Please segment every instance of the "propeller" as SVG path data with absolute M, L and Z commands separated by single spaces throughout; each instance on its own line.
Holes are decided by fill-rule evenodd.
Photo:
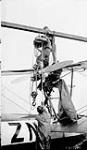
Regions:
M 63 69 L 63 71 L 70 70 L 74 69 L 73 70 L 75 71 L 83 69 L 83 71 L 87 69 L 87 60 L 76 63 L 74 63 L 74 65 L 72 60 L 67 60 L 69 61 L 58 62 L 52 65 L 46 67 L 46 68 L 39 70 L 40 75 L 41 74 L 48 73 L 58 70 Z M 1 75 L 3 76 L 16 75 L 26 75 L 26 76 L 24 76 L 17 78 L 12 81 L 12 83 L 16 83 L 17 81 L 17 83 L 23 81 L 28 80 L 29 76 L 27 76 L 29 74 L 31 74 L 35 72 L 35 70 L 33 69 L 26 69 L 22 70 L 5 70 L 1 71 Z
M 87 68 L 87 60 L 76 63 L 72 63 L 74 62 L 71 60 L 67 60 L 69 61 L 58 62 L 43 69 L 38 72 L 42 74 L 42 73 L 45 74 L 43 73 L 48 73 L 58 70 L 63 69 L 63 71 L 70 70 L 74 69 L 74 71 L 81 70 L 81 69 L 86 70 Z
M 48 73 L 58 70 L 65 68 L 68 66 L 70 66 L 73 62 L 73 60 L 67 60 L 69 61 L 58 62 L 43 69 L 38 72 L 42 74 L 43 73 Z

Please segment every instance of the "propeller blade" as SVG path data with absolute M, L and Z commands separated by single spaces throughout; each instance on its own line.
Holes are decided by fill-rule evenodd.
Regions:
M 44 73 L 48 73 L 58 70 L 65 68 L 73 63 L 73 61 L 71 60 L 67 60 L 69 61 L 58 62 L 55 64 L 49 66 L 39 71 L 39 73 L 42 73 L 40 74 Z

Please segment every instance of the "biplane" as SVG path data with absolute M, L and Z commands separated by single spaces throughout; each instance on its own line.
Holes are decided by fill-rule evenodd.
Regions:
M 18 116 L 17 114 L 14 115 L 2 114 L 1 121 L 1 144 L 2 148 L 7 150 L 8 149 L 14 148 L 17 149 L 17 146 L 21 146 L 20 148 L 22 149 L 24 144 L 24 149 L 27 143 L 28 144 L 30 148 L 37 149 L 36 139 L 37 131 L 37 126 L 38 126 L 37 122 L 35 118 L 37 114 L 36 115 L 30 114 L 27 115 L 23 114 Z M 87 142 L 87 116 L 85 115 L 79 115 L 78 113 L 78 118 L 77 123 L 73 124 L 62 125 L 60 122 L 53 122 L 53 120 L 52 119 L 51 128 L 51 136 L 52 142 L 57 144 L 58 142 L 57 140 L 61 141 L 60 142 L 66 140 L 66 143 L 69 144 L 70 148 L 73 147 L 73 149 L 79 148 L 81 146 L 82 142 Z M 47 67 L 40 70 L 38 70 L 39 74 L 45 76 L 46 73 L 46 77 L 43 78 L 49 79 L 49 75 L 54 72 L 59 70 L 62 69 L 62 72 L 66 72 L 67 71 L 71 73 L 71 80 L 70 91 L 70 95 L 72 98 L 73 81 L 74 75 L 73 77 L 74 72 L 78 70 L 83 70 L 84 72 L 87 68 L 87 59 L 86 61 L 82 61 L 74 64 L 72 60 L 67 60 L 69 61 L 58 62 L 55 64 L 48 66 Z M 25 26 L 20 25 L 6 22 L 2 22 L 1 25 L 3 27 L 11 28 L 16 29 L 23 30 L 31 32 L 39 33 L 44 34 L 44 31 L 45 30 L 36 28 Z M 34 70 L 34 67 L 33 69 L 23 70 L 2 70 L 1 72 L 1 76 L 6 76 L 23 74 L 27 74 L 33 73 L 37 76 L 37 70 Z M 51 30 L 49 34 L 60 37 L 65 38 L 87 42 L 87 38 L 71 35 L 61 33 L 52 31 L 51 33 Z M 47 98 L 48 102 L 47 108 L 52 118 L 54 117 L 57 118 L 58 116 L 53 105 L 52 106 L 51 98 L 50 94 L 48 94 L 46 98 Z M 38 92 L 33 90 L 31 95 L 33 100 L 32 105 L 36 105 L 34 104 L 38 101 L 36 99 L 37 95 L 36 92 Z M 36 79 L 36 89 L 37 91 L 37 78 Z M 70 144 L 69 142 L 69 138 L 72 142 Z M 63 76 L 59 77 L 62 78 L 62 77 Z M 48 92 L 50 93 L 52 91 Z M 67 145 L 66 148 L 67 150 Z M 52 111 L 52 115 L 51 113 Z M 34 147 L 33 145 L 34 143 Z

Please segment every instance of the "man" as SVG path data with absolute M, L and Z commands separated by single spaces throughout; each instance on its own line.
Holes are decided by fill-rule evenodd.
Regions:
M 58 80 L 60 81 L 54 86 L 57 87 L 59 90 L 59 94 L 60 98 L 58 108 L 58 113 L 60 120 L 61 123 L 63 124 L 76 123 L 77 121 L 77 114 L 75 108 L 73 104 L 69 93 L 68 88 L 64 80 L 62 79 Z
M 50 53 L 52 53 L 53 59 L 53 60 L 52 64 L 56 63 L 56 52 L 55 37 L 52 35 L 50 35 L 50 31 L 48 27 L 46 26 L 43 28 L 45 33 L 44 35 L 40 35 L 36 37 L 33 43 L 34 45 L 35 50 L 37 54 L 36 55 L 36 63 L 33 67 L 35 71 L 36 69 L 37 73 L 37 74 L 35 73 L 31 79 L 33 80 L 31 81 L 36 81 L 41 79 L 41 81 L 38 86 L 39 89 L 41 89 L 43 84 L 42 81 L 42 75 L 39 74 L 38 69 L 41 69 L 46 67 L 49 66 L 49 61 Z
M 45 80 L 44 84 L 43 85 L 43 89 L 44 91 L 48 97 L 50 96 L 52 91 L 54 87 L 58 89 L 59 93 L 59 98 L 60 96 L 59 100 L 58 109 L 58 120 L 63 124 L 72 123 L 76 123 L 77 121 L 77 114 L 75 108 L 73 104 L 69 93 L 68 88 L 64 80 L 59 78 L 61 77 L 60 76 L 62 72 L 62 69 L 54 71 L 52 73 L 48 75 L 48 76 Z M 47 103 L 48 99 L 45 99 L 45 104 Z
M 56 55 L 56 50 L 55 37 L 52 35 L 50 35 L 50 31 L 48 27 L 46 25 L 43 29 L 45 30 L 46 34 L 46 35 L 49 39 L 51 43 L 52 49 L 51 50 L 53 58 L 53 63 L 56 63 L 57 60 Z
M 49 58 L 51 51 L 52 53 L 53 59 L 53 63 L 56 63 L 56 50 L 55 39 L 53 35 L 49 35 L 50 31 L 48 27 L 44 27 L 43 29 L 45 30 L 45 35 L 40 35 L 35 38 L 34 42 L 34 46 L 35 48 L 40 54 L 41 55 L 37 56 L 36 61 L 37 65 L 41 68 L 41 62 L 43 62 L 43 68 L 47 67 L 49 64 Z
M 51 130 L 50 126 L 51 120 L 50 115 L 49 115 L 44 107 L 45 106 L 39 106 L 37 107 L 38 117 L 37 115 L 36 119 L 38 122 L 38 128 L 37 141 L 41 150 L 50 150 L 50 139 L 51 141 L 50 132 L 50 128 Z

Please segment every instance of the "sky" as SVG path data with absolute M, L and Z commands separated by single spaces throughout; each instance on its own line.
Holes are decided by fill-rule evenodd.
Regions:
M 1 62 L 0 64 L 0 92 L 1 90 Z M 1 93 L 0 95 L 0 116 L 1 114 Z M 1 20 L 1 1 L 0 3 L 0 22 Z M 1 61 L 1 43 L 0 45 L 0 63 Z M 1 25 L 0 27 L 0 36 L 1 34 Z M 1 36 L 0 39 L 1 41 Z
M 45 26 L 47 26 L 53 31 L 61 32 L 87 37 L 87 21 L 86 17 L 87 11 L 87 1 L 85 0 L 25 0 L 3 0 L 1 6 L 1 20 L 15 23 L 27 25 L 42 28 Z M 17 69 L 27 69 L 31 68 L 34 63 L 35 60 L 34 53 L 33 41 L 36 35 L 38 34 L 32 33 L 4 28 L 2 28 L 2 50 L 1 54 L 2 66 L 2 70 Z M 24 113 L 26 108 L 27 113 L 30 109 L 30 103 L 28 103 L 30 98 L 29 96 L 30 90 L 29 85 L 30 87 L 30 77 L 25 77 L 27 78 L 26 82 L 24 79 L 24 81 L 20 80 L 17 84 L 12 82 L 15 79 L 19 77 L 15 77 L 11 76 L 12 77 L 2 77 L 2 91 L 4 94 L 4 96 L 2 96 L 2 112 L 5 113 L 9 113 L 13 112 Z M 87 60 L 87 43 L 72 40 L 64 39 L 56 37 L 57 55 L 57 59 L 60 61 L 68 60 L 72 60 L 75 62 L 84 61 L 82 60 Z M 74 89 L 74 101 L 75 105 L 78 109 L 82 106 L 86 105 L 87 95 L 86 91 L 87 83 L 87 72 L 83 72 L 81 73 L 75 73 L 75 77 L 74 80 L 76 86 Z M 15 105 L 10 101 L 11 99 L 16 102 L 19 106 L 21 104 L 21 109 L 19 109 L 17 105 Z M 21 100 L 19 100 L 23 98 L 26 99 L 26 100 L 21 102 Z M 12 92 L 9 91 L 12 90 L 15 94 L 12 95 Z M 18 96 L 22 97 L 22 98 L 17 98 L 19 97 Z M 24 109 L 22 109 L 23 106 Z

